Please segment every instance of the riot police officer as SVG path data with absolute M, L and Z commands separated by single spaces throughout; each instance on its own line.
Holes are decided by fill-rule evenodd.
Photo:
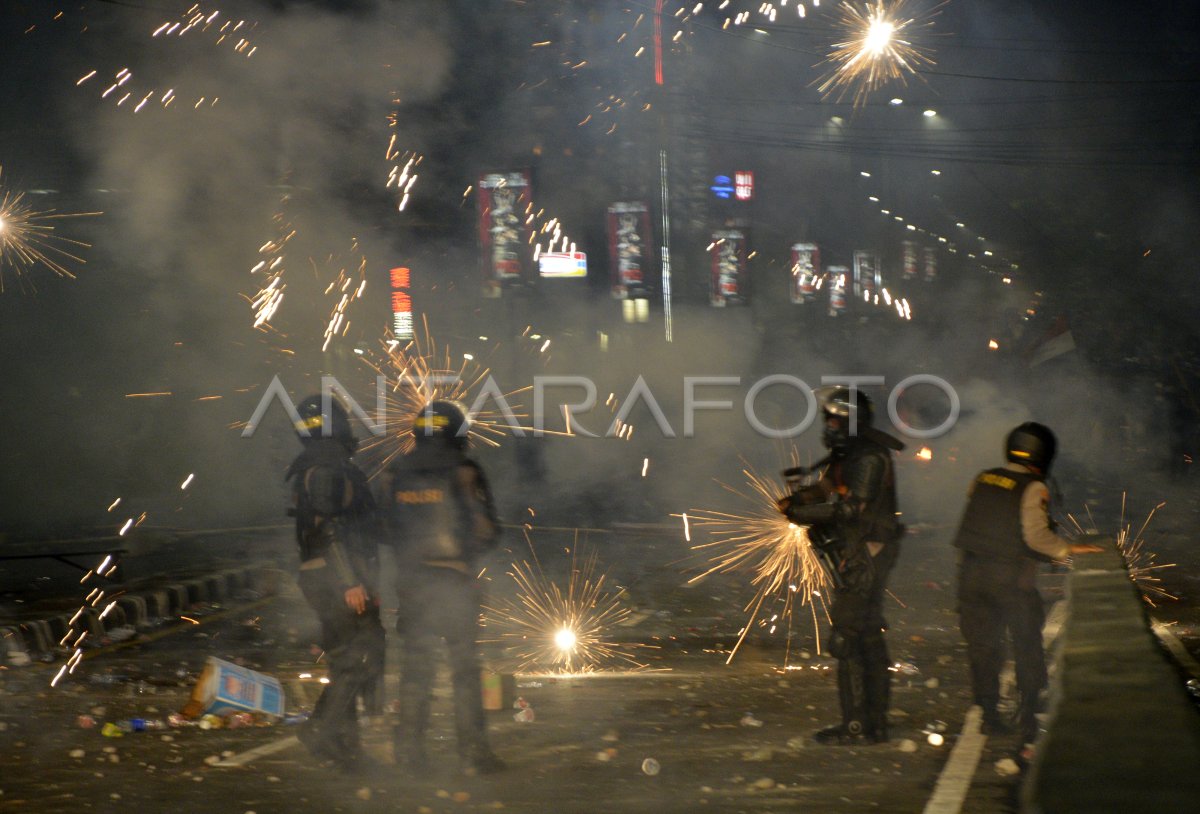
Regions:
M 396 763 L 414 772 L 428 765 L 424 742 L 430 714 L 431 693 L 439 640 L 446 642 L 454 696 L 454 716 L 460 765 L 468 773 L 493 773 L 506 767 L 489 747 L 481 688 L 481 665 L 476 643 L 481 601 L 475 561 L 497 543 L 499 527 L 486 477 L 480 466 L 466 454 L 469 426 L 466 408 L 457 401 L 435 400 L 414 418 L 414 450 L 394 462 L 383 476 L 382 497 L 397 565 L 398 613 L 397 627 L 403 639 L 401 674 L 400 720 L 395 732 Z
M 832 628 L 827 650 L 838 660 L 837 682 L 842 721 L 816 732 L 816 740 L 823 744 L 877 743 L 888 740 L 887 715 L 890 693 L 890 660 L 884 636 L 886 625 L 882 609 L 887 577 L 896 561 L 903 528 L 898 522 L 893 452 L 904 448 L 898 440 L 872 427 L 873 412 L 870 399 L 859 389 L 839 386 L 817 390 L 824 419 L 823 443 L 831 453 L 819 466 L 827 467 L 818 481 L 780 500 L 779 508 L 793 523 L 810 527 L 809 537 L 831 564 L 834 578 L 833 598 L 829 610 Z
M 960 549 L 958 584 L 960 628 L 967 645 L 974 702 L 982 708 L 984 734 L 1009 734 L 1012 727 L 996 710 L 1000 697 L 999 676 L 1004 660 L 1005 631 L 1011 636 L 1019 701 L 1019 731 L 1023 742 L 1029 743 L 1036 739 L 1038 696 L 1048 682 L 1042 640 L 1044 608 L 1035 584 L 1039 562 L 1065 559 L 1069 554 L 1099 550 L 1094 546 L 1072 543 L 1057 534 L 1049 515 L 1049 491 L 1045 482 L 1058 446 L 1052 430 L 1041 424 L 1029 421 L 1011 430 L 1005 441 L 1006 466 L 982 471 L 973 481 L 968 502 L 953 544 Z
M 376 541 L 367 528 L 374 505 L 365 476 L 350 459 L 357 445 L 345 408 L 339 402 L 315 394 L 297 405 L 299 420 L 295 428 L 304 448 L 288 469 L 286 479 L 291 482 L 297 541 L 300 549 L 299 587 L 318 618 L 330 679 L 298 736 L 314 756 L 348 769 L 362 766 L 357 713 L 358 697 L 367 696 L 382 677 L 385 645 L 373 575 L 377 568 Z

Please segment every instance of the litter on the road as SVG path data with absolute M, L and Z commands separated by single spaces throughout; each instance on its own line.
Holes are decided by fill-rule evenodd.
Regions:
M 196 684 L 190 700 L 182 712 L 191 719 L 206 714 L 218 715 L 239 712 L 253 712 L 279 717 L 284 717 L 284 693 L 280 682 L 274 677 L 210 656 Z

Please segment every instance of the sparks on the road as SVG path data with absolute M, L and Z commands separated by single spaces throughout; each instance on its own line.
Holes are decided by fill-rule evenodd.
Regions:
M 531 561 L 524 560 L 512 563 L 509 573 L 517 587 L 515 598 L 500 598 L 495 605 L 485 608 L 488 632 L 494 627 L 496 634 L 493 640 L 506 645 L 520 672 L 535 670 L 571 674 L 587 673 L 608 668 L 645 668 L 634 655 L 633 648 L 640 646 L 614 641 L 612 629 L 630 616 L 630 611 L 623 601 L 621 591 L 607 588 L 605 575 L 598 572 L 598 561 L 595 552 L 580 557 L 578 544 L 571 546 L 570 574 L 564 582 L 547 576 L 534 552 Z M 533 545 L 526 530 L 526 538 L 533 553 Z

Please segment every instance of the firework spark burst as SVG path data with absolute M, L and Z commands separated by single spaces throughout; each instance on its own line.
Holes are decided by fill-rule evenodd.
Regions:
M 38 210 L 27 200 L 24 192 L 9 189 L 4 185 L 0 166 L 0 293 L 4 290 L 3 271 L 5 267 L 11 268 L 20 282 L 25 283 L 27 273 L 39 265 L 48 268 L 58 276 L 74 279 L 76 275 L 66 264 L 85 264 L 84 260 L 76 253 L 79 249 L 90 248 L 90 244 L 59 235 L 55 231 L 57 220 L 100 215 L 100 212 L 73 213 L 59 213 L 55 210 Z
M 364 354 L 361 359 L 381 377 L 383 404 L 386 416 L 382 433 L 371 437 L 363 443 L 360 452 L 373 474 L 381 471 L 398 456 L 408 453 L 415 445 L 414 418 L 432 401 L 441 399 L 459 401 L 472 408 L 474 400 L 494 404 L 494 408 L 480 409 L 470 415 L 469 439 L 476 444 L 498 447 L 500 440 L 518 425 L 520 404 L 513 406 L 512 400 L 528 388 L 503 393 L 496 384 L 488 367 L 467 354 L 459 355 L 457 362 L 448 345 L 440 347 L 423 321 L 424 333 L 405 343 L 386 335 L 380 342 L 381 353 L 378 358 Z
M 931 50 L 914 42 L 910 37 L 921 29 L 931 27 L 936 10 L 928 14 L 912 13 L 908 0 L 877 0 L 860 3 L 844 0 L 837 8 L 837 26 L 844 34 L 820 65 L 831 65 L 830 71 L 818 81 L 818 89 L 825 97 L 834 96 L 840 102 L 850 93 L 855 107 L 862 105 L 873 91 L 894 80 L 904 84 L 908 75 L 916 75 L 917 69 L 934 65 Z
M 624 604 L 622 591 L 608 588 L 606 575 L 598 572 L 598 560 L 595 553 L 580 556 L 577 545 L 571 547 L 570 574 L 564 584 L 547 576 L 534 552 L 532 561 L 515 562 L 508 573 L 517 587 L 516 595 L 484 609 L 488 628 L 496 627 L 495 641 L 504 645 L 517 664 L 516 670 L 576 674 L 609 669 L 642 669 L 647 666 L 636 658 L 634 650 L 644 645 L 616 642 L 611 632 L 631 615 L 630 609 Z M 532 553 L 534 546 L 525 532 Z
M 777 502 L 789 493 L 777 483 L 760 475 L 747 465 L 743 470 L 746 480 L 744 489 L 720 484 L 747 505 L 743 512 L 725 512 L 710 510 L 690 510 L 683 516 L 688 539 L 697 529 L 708 531 L 709 541 L 691 545 L 692 549 L 710 555 L 705 570 L 688 581 L 692 584 L 716 573 L 749 573 L 754 594 L 742 609 L 750 615 L 725 663 L 731 661 L 750 630 L 756 623 L 771 633 L 781 624 L 787 629 L 789 644 L 796 608 L 808 605 L 817 628 L 817 601 L 823 605 L 825 592 L 832 587 L 832 582 L 810 540 L 807 527 L 794 525 L 778 511 Z M 764 613 L 764 607 L 781 606 L 777 613 Z
M 1161 502 L 1151 509 L 1135 533 L 1132 522 L 1125 521 L 1127 494 L 1122 493 L 1121 512 L 1115 539 L 1118 550 L 1125 561 L 1130 578 L 1138 588 L 1144 601 L 1152 607 L 1157 607 L 1155 600 L 1167 600 L 1174 601 L 1179 598 L 1162 587 L 1158 573 L 1162 570 L 1175 567 L 1174 563 L 1158 564 L 1156 554 L 1145 547 L 1144 533 L 1156 512 L 1167 504 Z M 1085 529 L 1073 515 L 1066 515 L 1079 534 L 1102 534 L 1097 529 L 1089 507 L 1087 510 L 1090 529 Z

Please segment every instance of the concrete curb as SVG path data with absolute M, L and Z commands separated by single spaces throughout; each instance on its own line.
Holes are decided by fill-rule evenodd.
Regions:
M 66 645 L 60 643 L 74 630 L 87 630 L 89 639 L 97 640 L 117 628 L 128 627 L 144 630 L 157 620 L 175 616 L 204 603 L 229 601 L 248 589 L 271 595 L 278 585 L 278 576 L 271 564 L 260 563 L 244 567 L 227 569 L 210 574 L 164 585 L 137 589 L 116 597 L 116 604 L 101 618 L 110 602 L 102 601 L 99 607 L 86 607 L 79 613 L 58 613 L 40 618 L 13 620 L 0 626 L 0 666 L 19 667 L 66 652 Z

